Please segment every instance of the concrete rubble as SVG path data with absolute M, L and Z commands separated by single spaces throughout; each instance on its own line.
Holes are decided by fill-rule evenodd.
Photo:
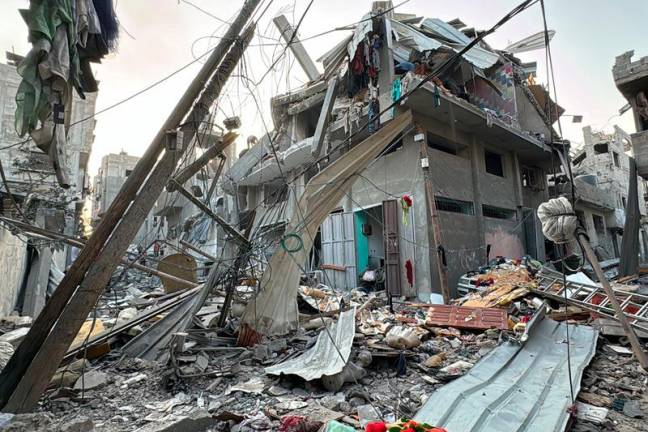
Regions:
M 536 268 L 529 268 L 511 261 L 499 265 L 495 263 L 478 278 L 473 292 L 456 301 L 457 305 L 478 302 L 492 304 L 490 293 L 498 291 L 497 307 L 507 312 L 508 328 L 461 329 L 429 324 L 434 314 L 429 305 L 406 302 L 395 304 L 393 314 L 383 292 L 352 291 L 341 295 L 325 286 L 300 289 L 307 302 L 326 303 L 330 309 L 318 312 L 304 305 L 300 314 L 302 322 L 323 321 L 333 333 L 338 319 L 340 302 L 348 312 L 355 311 L 355 330 L 347 363 L 340 373 L 306 380 L 291 373 L 277 375 L 282 365 L 313 349 L 318 338 L 327 337 L 323 326 L 297 331 L 282 337 L 272 337 L 253 347 L 235 347 L 233 334 L 238 318 L 231 318 L 225 328 L 205 328 L 192 332 L 167 365 L 120 356 L 119 347 L 133 336 L 126 331 L 111 338 L 111 352 L 83 363 L 73 379 L 52 387 L 43 399 L 38 420 L 29 420 L 17 415 L 3 430 L 104 430 L 108 431 L 287 430 L 283 425 L 295 415 L 313 423 L 310 431 L 336 423 L 357 430 L 365 420 L 367 407 L 377 410 L 379 419 L 413 418 L 434 392 L 467 373 L 499 345 L 523 343 L 525 332 L 518 327 L 540 312 L 551 315 L 551 308 L 534 294 Z M 621 345 L 618 337 L 601 336 L 592 365 L 585 371 L 578 400 L 579 411 L 568 430 L 638 430 L 648 403 L 645 392 L 648 375 L 632 360 L 631 351 Z M 116 280 L 99 304 L 100 318 L 109 328 L 125 310 L 155 307 L 142 300 L 162 294 L 160 280 L 129 271 L 124 278 Z M 153 318 L 139 325 L 146 328 L 154 322 Z M 139 291 L 139 298 L 131 296 L 134 287 Z M 209 301 L 219 305 L 218 294 Z M 86 423 L 77 421 L 81 415 L 88 419 Z M 66 366 L 71 370 L 78 370 L 79 366 Z M 332 324 L 319 314 L 332 318 Z M 582 325 L 593 319 L 589 315 Z
M 1 210 L 0 223 L 30 238 L 29 266 L 11 271 L 11 301 L 1 302 L 0 335 L 0 431 L 279 432 L 445 432 L 518 430 L 643 432 L 648 414 L 646 342 L 648 338 L 648 269 L 636 260 L 648 260 L 648 227 L 643 182 L 637 191 L 633 158 L 620 155 L 634 138 L 617 128 L 615 136 L 585 130 L 587 146 L 570 162 L 570 145 L 553 127 L 564 111 L 536 81 L 536 63 L 524 63 L 514 54 L 543 47 L 556 32 L 533 35 L 498 51 L 482 39 L 490 32 L 473 29 L 458 19 L 449 21 L 396 12 L 392 2 L 376 2 L 345 38 L 319 59 L 325 71 L 321 74 L 284 14 L 272 20 L 309 80 L 303 86 L 269 100 L 275 130 L 248 139 L 248 148 L 237 156 L 235 145 L 242 119 L 206 120 L 258 28 L 251 18 L 259 0 L 247 0 L 141 160 L 123 153 L 104 156 L 95 191 L 94 233 L 88 238 L 65 234 L 49 212 L 17 216 Z M 551 193 L 574 208 L 550 213 L 546 201 Z M 642 204 L 626 216 L 626 189 L 641 197 Z M 607 181 L 614 199 L 597 189 L 596 175 Z M 630 52 L 617 61 L 617 73 L 630 67 Z M 544 228 L 548 217 L 556 228 L 553 236 Z M 11 259 L 0 252 L 0 265 Z M 35 248 L 44 239 L 52 246 Z

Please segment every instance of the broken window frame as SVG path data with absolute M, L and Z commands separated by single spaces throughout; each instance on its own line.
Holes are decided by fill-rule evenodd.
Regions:
M 486 173 L 500 177 L 505 178 L 504 155 L 487 149 L 484 149 L 484 165 Z M 497 165 L 499 166 L 494 166 L 493 164 Z
M 596 214 L 592 214 L 592 220 L 595 232 L 598 234 L 605 234 L 605 225 L 604 218 L 601 216 Z
M 455 199 L 450 198 L 437 195 L 435 197 L 435 203 L 438 211 L 463 214 L 473 216 L 475 215 L 474 208 L 474 203 L 471 201 L 467 201 Z
M 506 208 L 483 204 L 482 207 L 482 215 L 489 218 L 505 220 L 517 220 L 517 213 L 515 210 Z

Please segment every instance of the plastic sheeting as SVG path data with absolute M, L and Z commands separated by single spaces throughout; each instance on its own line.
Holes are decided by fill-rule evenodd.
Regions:
M 446 428 L 448 432 L 481 431 L 495 432 L 522 431 L 564 431 L 569 417 L 567 409 L 571 404 L 567 362 L 566 325 L 540 316 L 540 321 L 534 323 L 527 342 L 522 346 L 511 342 L 502 344 L 477 363 L 467 374 L 436 391 L 416 415 L 414 419 Z M 598 332 L 591 327 L 569 325 L 569 339 L 571 351 L 571 370 L 574 387 L 574 394 L 578 394 L 583 371 L 595 354 Z
M 387 123 L 378 131 L 354 147 L 310 180 L 296 205 L 285 233 L 291 236 L 285 239 L 286 247 L 297 250 L 291 253 L 280 247 L 271 257 L 268 267 L 261 278 L 259 295 L 248 302 L 242 321 L 257 332 L 265 335 L 284 334 L 298 327 L 297 291 L 303 264 L 307 262 L 316 232 L 327 216 L 338 204 L 356 180 L 356 175 L 362 172 L 412 121 L 412 112 L 408 112 Z
M 329 328 L 321 331 L 314 346 L 297 357 L 265 369 L 266 374 L 277 375 L 283 374 L 292 375 L 297 375 L 308 381 L 320 378 L 324 376 L 331 376 L 341 372 L 348 361 L 350 355 L 355 334 L 355 308 L 354 308 L 340 314 L 339 320 Z

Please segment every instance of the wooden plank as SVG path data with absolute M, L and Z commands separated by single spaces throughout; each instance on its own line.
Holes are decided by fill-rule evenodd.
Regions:
M 13 366 L 4 368 L 0 380 L 0 396 L 6 412 L 28 412 L 34 408 L 81 325 L 91 311 L 109 280 L 116 266 L 139 229 L 174 171 L 182 151 L 177 152 L 167 151 L 148 177 L 140 192 L 121 220 L 114 220 L 110 240 L 101 251 L 96 254 L 77 291 L 72 290 L 58 314 L 52 316 L 53 310 L 46 314 L 47 306 L 38 318 L 45 316 L 45 321 L 34 333 L 34 340 L 30 340 L 30 344 L 22 344 L 25 348 L 20 354 L 18 349 L 10 361 L 14 361 Z M 209 113 L 208 107 L 212 106 L 228 78 L 233 71 L 255 32 L 252 24 L 244 33 L 242 39 L 235 38 L 237 32 L 230 36 L 227 46 L 232 45 L 232 40 L 237 39 L 193 107 L 182 129 L 186 143 L 192 139 L 200 124 Z M 258 0 L 248 0 L 232 26 L 240 29 L 257 5 Z M 87 245 L 75 262 L 90 256 Z M 197 83 L 198 93 L 205 81 Z M 103 218 L 100 227 L 109 219 Z M 57 301 L 65 300 L 62 295 Z M 147 176 L 141 175 L 139 181 Z M 107 213 L 111 213 L 112 204 Z M 42 335 L 46 329 L 52 329 Z M 133 177 L 132 172 L 127 181 Z
M 216 262 L 219 260 L 216 257 L 203 251 L 197 247 L 183 240 L 180 240 L 180 244 L 185 247 L 197 253 L 210 260 L 211 261 Z
M 35 226 L 19 221 L 0 216 L 0 221 L 6 222 L 10 225 L 13 225 L 29 233 L 33 233 L 46 238 L 58 240 L 69 245 L 77 247 L 81 249 L 85 247 L 85 243 L 79 239 Z M 125 259 L 121 259 L 121 263 L 126 266 L 134 268 L 159 277 L 165 277 L 167 278 L 183 284 L 190 288 L 198 286 L 199 284 L 191 282 L 143 265 Z
M 226 156 L 221 153 L 218 157 L 220 158 L 219 164 L 217 168 L 213 178 L 207 194 L 205 198 L 205 203 L 210 203 L 213 195 L 219 182 L 219 179 L 224 167 L 227 160 Z
M 238 243 L 242 245 L 249 246 L 249 241 L 226 221 L 216 214 L 208 207 L 194 196 L 191 192 L 187 191 L 183 186 L 176 182 L 175 185 L 177 191 L 179 192 L 222 227 L 226 233 L 227 233 Z
M 476 329 L 486 329 L 495 328 L 503 330 L 508 330 L 508 315 L 506 309 L 496 308 L 485 308 L 465 307 L 445 305 L 431 305 L 428 310 L 426 325 L 431 326 L 448 326 L 457 328 Z
M 193 177 L 197 172 L 235 141 L 238 136 L 239 135 L 233 132 L 228 132 L 222 139 L 222 140 L 215 144 L 207 150 L 197 159 L 178 173 L 167 186 L 167 191 L 175 191 L 175 183 L 183 184 Z

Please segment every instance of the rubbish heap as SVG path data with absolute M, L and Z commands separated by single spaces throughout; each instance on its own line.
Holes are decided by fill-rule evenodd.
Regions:
M 250 286 L 238 285 L 227 325 L 218 329 L 217 319 L 225 297 L 220 292 L 210 296 L 192 320 L 194 325 L 186 332 L 176 332 L 165 363 L 130 357 L 127 349 L 134 339 L 173 313 L 173 308 L 154 313 L 164 304 L 195 288 L 166 295 L 159 279 L 131 269 L 116 276 L 98 305 L 96 317 L 90 317 L 77 338 L 83 348 L 73 345 L 65 365 L 57 372 L 39 409 L 38 428 L 62 428 L 86 420 L 97 430 L 176 430 L 184 425 L 202 425 L 217 430 L 249 431 L 260 430 L 379 430 L 380 422 L 393 425 L 401 419 L 412 419 L 435 426 L 424 418 L 427 402 L 471 377 L 471 372 L 491 366 L 503 350 L 520 350 L 545 337 L 534 326 L 550 326 L 558 330 L 565 306 L 543 301 L 537 294 L 537 264 L 499 259 L 480 273 L 465 276 L 471 291 L 450 306 L 394 301 L 391 310 L 384 291 L 366 293 L 358 289 L 340 294 L 323 285 L 299 287 L 300 329 L 282 337 L 270 337 L 251 347 L 236 346 L 237 327 Z M 575 385 L 582 386 L 573 416 L 567 415 L 576 430 L 627 430 L 640 422 L 645 408 L 646 373 L 631 360 L 631 352 L 617 336 L 600 337 L 600 346 L 592 366 Z M 594 354 L 597 333 L 588 325 L 593 316 L 582 310 L 579 316 L 570 305 L 569 315 L 572 361 L 577 363 L 580 349 L 589 347 L 574 336 L 583 328 L 592 342 L 582 367 Z M 1 352 L 18 341 L 31 321 L 23 317 L 8 317 L 2 323 Z M 23 414 L 9 419 L 9 425 L 26 421 Z M 564 336 L 554 344 L 564 354 Z M 519 384 L 531 391 L 537 382 Z M 507 362 L 507 368 L 514 368 L 518 357 Z M 566 358 L 561 354 L 558 364 L 564 364 Z M 566 383 L 566 375 L 554 378 Z M 544 367 L 553 370 L 551 361 Z

